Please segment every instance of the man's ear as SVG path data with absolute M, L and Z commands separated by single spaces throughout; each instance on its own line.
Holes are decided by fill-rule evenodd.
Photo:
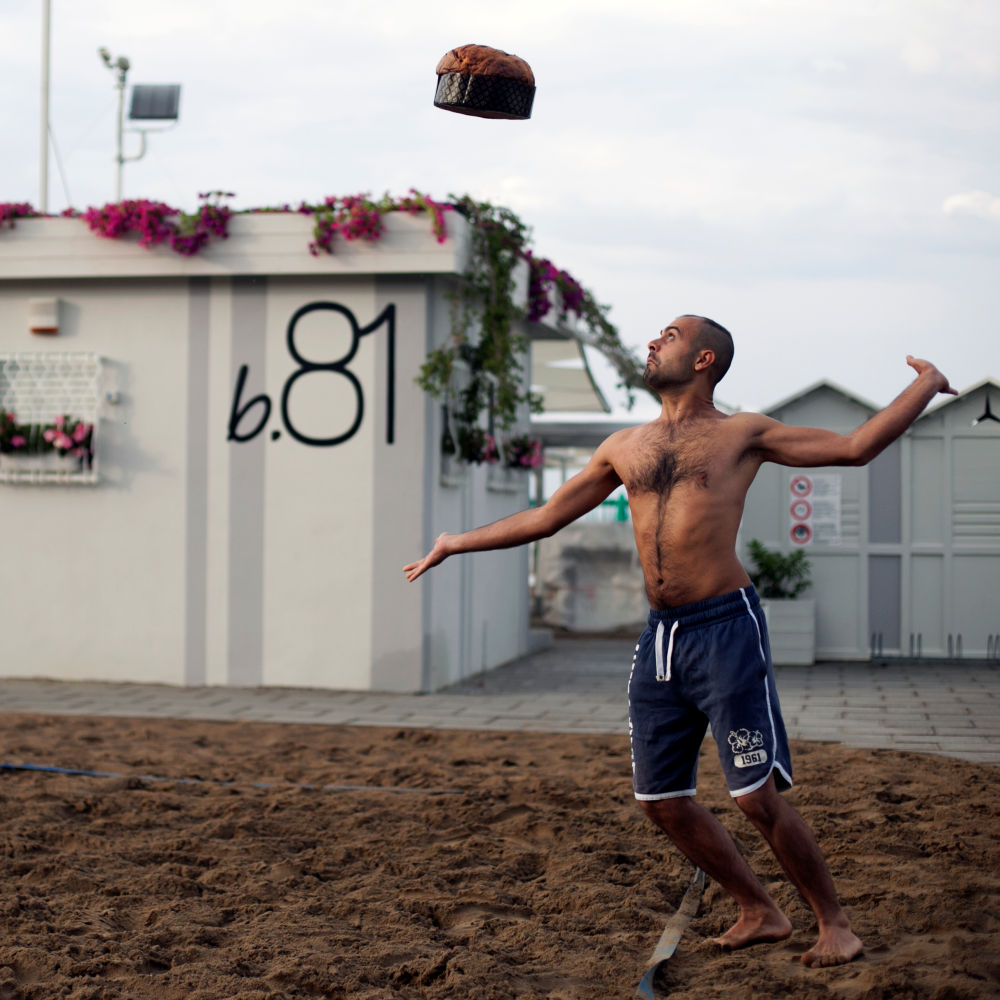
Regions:
M 716 356 L 713 350 L 708 347 L 699 351 L 695 360 L 694 369 L 697 372 L 705 371 L 711 368 L 715 361 Z

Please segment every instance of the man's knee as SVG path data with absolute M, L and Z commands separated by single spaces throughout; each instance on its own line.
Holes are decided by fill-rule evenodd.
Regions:
M 773 778 L 769 778 L 765 785 L 755 791 L 736 797 L 735 801 L 745 816 L 757 827 L 761 829 L 767 829 L 773 825 L 782 806 L 783 802 L 775 786 Z
M 639 800 L 639 805 L 650 820 L 662 829 L 668 832 L 687 822 L 686 818 L 690 813 L 693 803 L 691 796 L 678 796 L 654 800 Z

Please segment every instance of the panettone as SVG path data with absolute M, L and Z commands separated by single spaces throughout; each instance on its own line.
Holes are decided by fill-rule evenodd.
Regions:
M 435 106 L 459 113 L 488 118 L 523 119 L 530 118 L 535 88 L 534 75 L 528 63 L 519 57 L 488 46 L 469 44 L 452 49 L 441 58 L 436 69 L 438 79 L 434 102 Z

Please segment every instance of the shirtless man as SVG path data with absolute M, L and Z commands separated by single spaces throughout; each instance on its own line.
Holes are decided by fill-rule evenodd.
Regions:
M 775 693 L 764 619 L 750 580 L 734 551 L 746 494 L 762 462 L 798 467 L 866 464 L 900 436 L 938 393 L 954 393 L 947 380 L 930 362 L 906 357 L 918 376 L 892 403 L 850 434 L 790 426 L 756 413 L 722 414 L 713 404 L 714 387 L 728 370 L 734 351 L 729 331 L 702 317 L 682 315 L 650 342 L 644 382 L 662 399 L 662 414 L 649 424 L 616 432 L 600 445 L 585 468 L 557 490 L 544 505 L 457 535 L 441 534 L 426 557 L 403 568 L 409 582 L 455 553 L 512 547 L 549 536 L 597 506 L 622 483 L 626 487 L 651 615 L 637 646 L 629 688 L 634 790 L 641 807 L 689 859 L 732 894 L 740 909 L 736 924 L 715 941 L 726 949 L 788 938 L 792 925 L 760 883 L 717 818 L 694 800 L 698 751 L 710 721 L 731 796 L 762 835 L 815 914 L 819 938 L 801 961 L 814 967 L 844 964 L 862 953 L 862 946 L 841 906 L 823 856 L 805 820 L 779 795 L 793 783 L 787 741 Z

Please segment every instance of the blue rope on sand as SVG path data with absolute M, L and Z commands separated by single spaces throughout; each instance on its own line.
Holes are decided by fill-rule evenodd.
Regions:
M 326 791 L 376 791 L 401 794 L 449 795 L 460 795 L 469 794 L 465 789 L 420 788 L 355 784 L 307 784 L 272 782 L 241 782 L 219 779 L 183 778 L 155 775 L 140 775 L 69 768 L 52 765 L 0 762 L 0 771 L 21 772 L 35 772 L 95 778 L 133 779 L 146 782 L 166 782 L 180 784 L 210 784 L 222 787 L 232 787 L 242 784 L 255 788 L 287 788 Z
M 702 869 L 695 867 L 694 875 L 677 911 L 669 919 L 652 955 L 647 968 L 637 987 L 637 996 L 643 1000 L 655 1000 L 654 981 L 657 973 L 663 965 L 674 953 L 687 926 L 697 913 L 701 900 L 706 877 Z

